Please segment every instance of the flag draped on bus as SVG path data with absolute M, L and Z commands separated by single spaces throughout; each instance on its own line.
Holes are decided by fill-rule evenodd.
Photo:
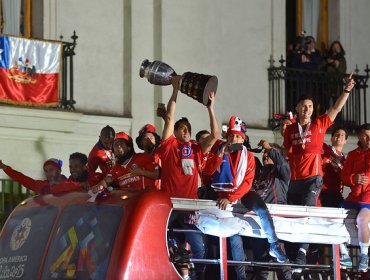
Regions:
M 55 107 L 58 105 L 59 91 L 59 85 L 61 61 L 61 54 L 62 44 L 59 43 L 5 36 L 0 36 L 0 102 L 21 105 Z

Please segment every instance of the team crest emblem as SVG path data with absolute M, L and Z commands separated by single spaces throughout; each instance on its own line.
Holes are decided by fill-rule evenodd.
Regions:
M 182 157 L 187 157 L 191 155 L 191 147 L 189 146 L 183 146 L 181 150 L 181 153 Z
M 26 241 L 29 235 L 31 228 L 31 220 L 28 218 L 24 218 L 21 222 L 14 230 L 11 237 L 10 244 L 11 249 L 14 251 L 18 250 Z

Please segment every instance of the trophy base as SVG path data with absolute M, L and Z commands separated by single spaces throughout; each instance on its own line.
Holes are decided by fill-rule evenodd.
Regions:
M 210 100 L 209 99 L 211 92 L 216 92 L 218 84 L 218 80 L 216 76 L 213 76 L 195 73 L 189 72 L 185 72 L 182 76 L 181 80 L 180 89 L 181 92 L 196 100 L 206 106 L 209 105 Z

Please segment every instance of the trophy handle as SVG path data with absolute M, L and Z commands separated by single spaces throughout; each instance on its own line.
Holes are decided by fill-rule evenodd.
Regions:
M 148 69 L 148 66 L 151 64 L 148 59 L 145 59 L 142 63 L 140 67 L 139 74 L 142 79 L 144 77 L 148 75 L 145 75 L 146 69 Z

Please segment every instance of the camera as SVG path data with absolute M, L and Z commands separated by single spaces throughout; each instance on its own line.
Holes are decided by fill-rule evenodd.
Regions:
M 228 148 L 230 152 L 233 152 L 243 150 L 243 144 L 241 143 L 236 143 L 229 145 Z
M 297 46 L 296 49 L 297 52 L 300 53 L 304 54 L 307 53 L 309 46 L 313 41 L 314 43 L 314 38 L 311 36 L 305 36 L 306 31 L 302 31 L 301 34 L 296 39 L 295 45 Z
M 306 53 L 308 50 L 309 44 L 313 43 L 312 42 L 312 38 L 308 37 L 302 37 L 301 40 L 301 53 Z

